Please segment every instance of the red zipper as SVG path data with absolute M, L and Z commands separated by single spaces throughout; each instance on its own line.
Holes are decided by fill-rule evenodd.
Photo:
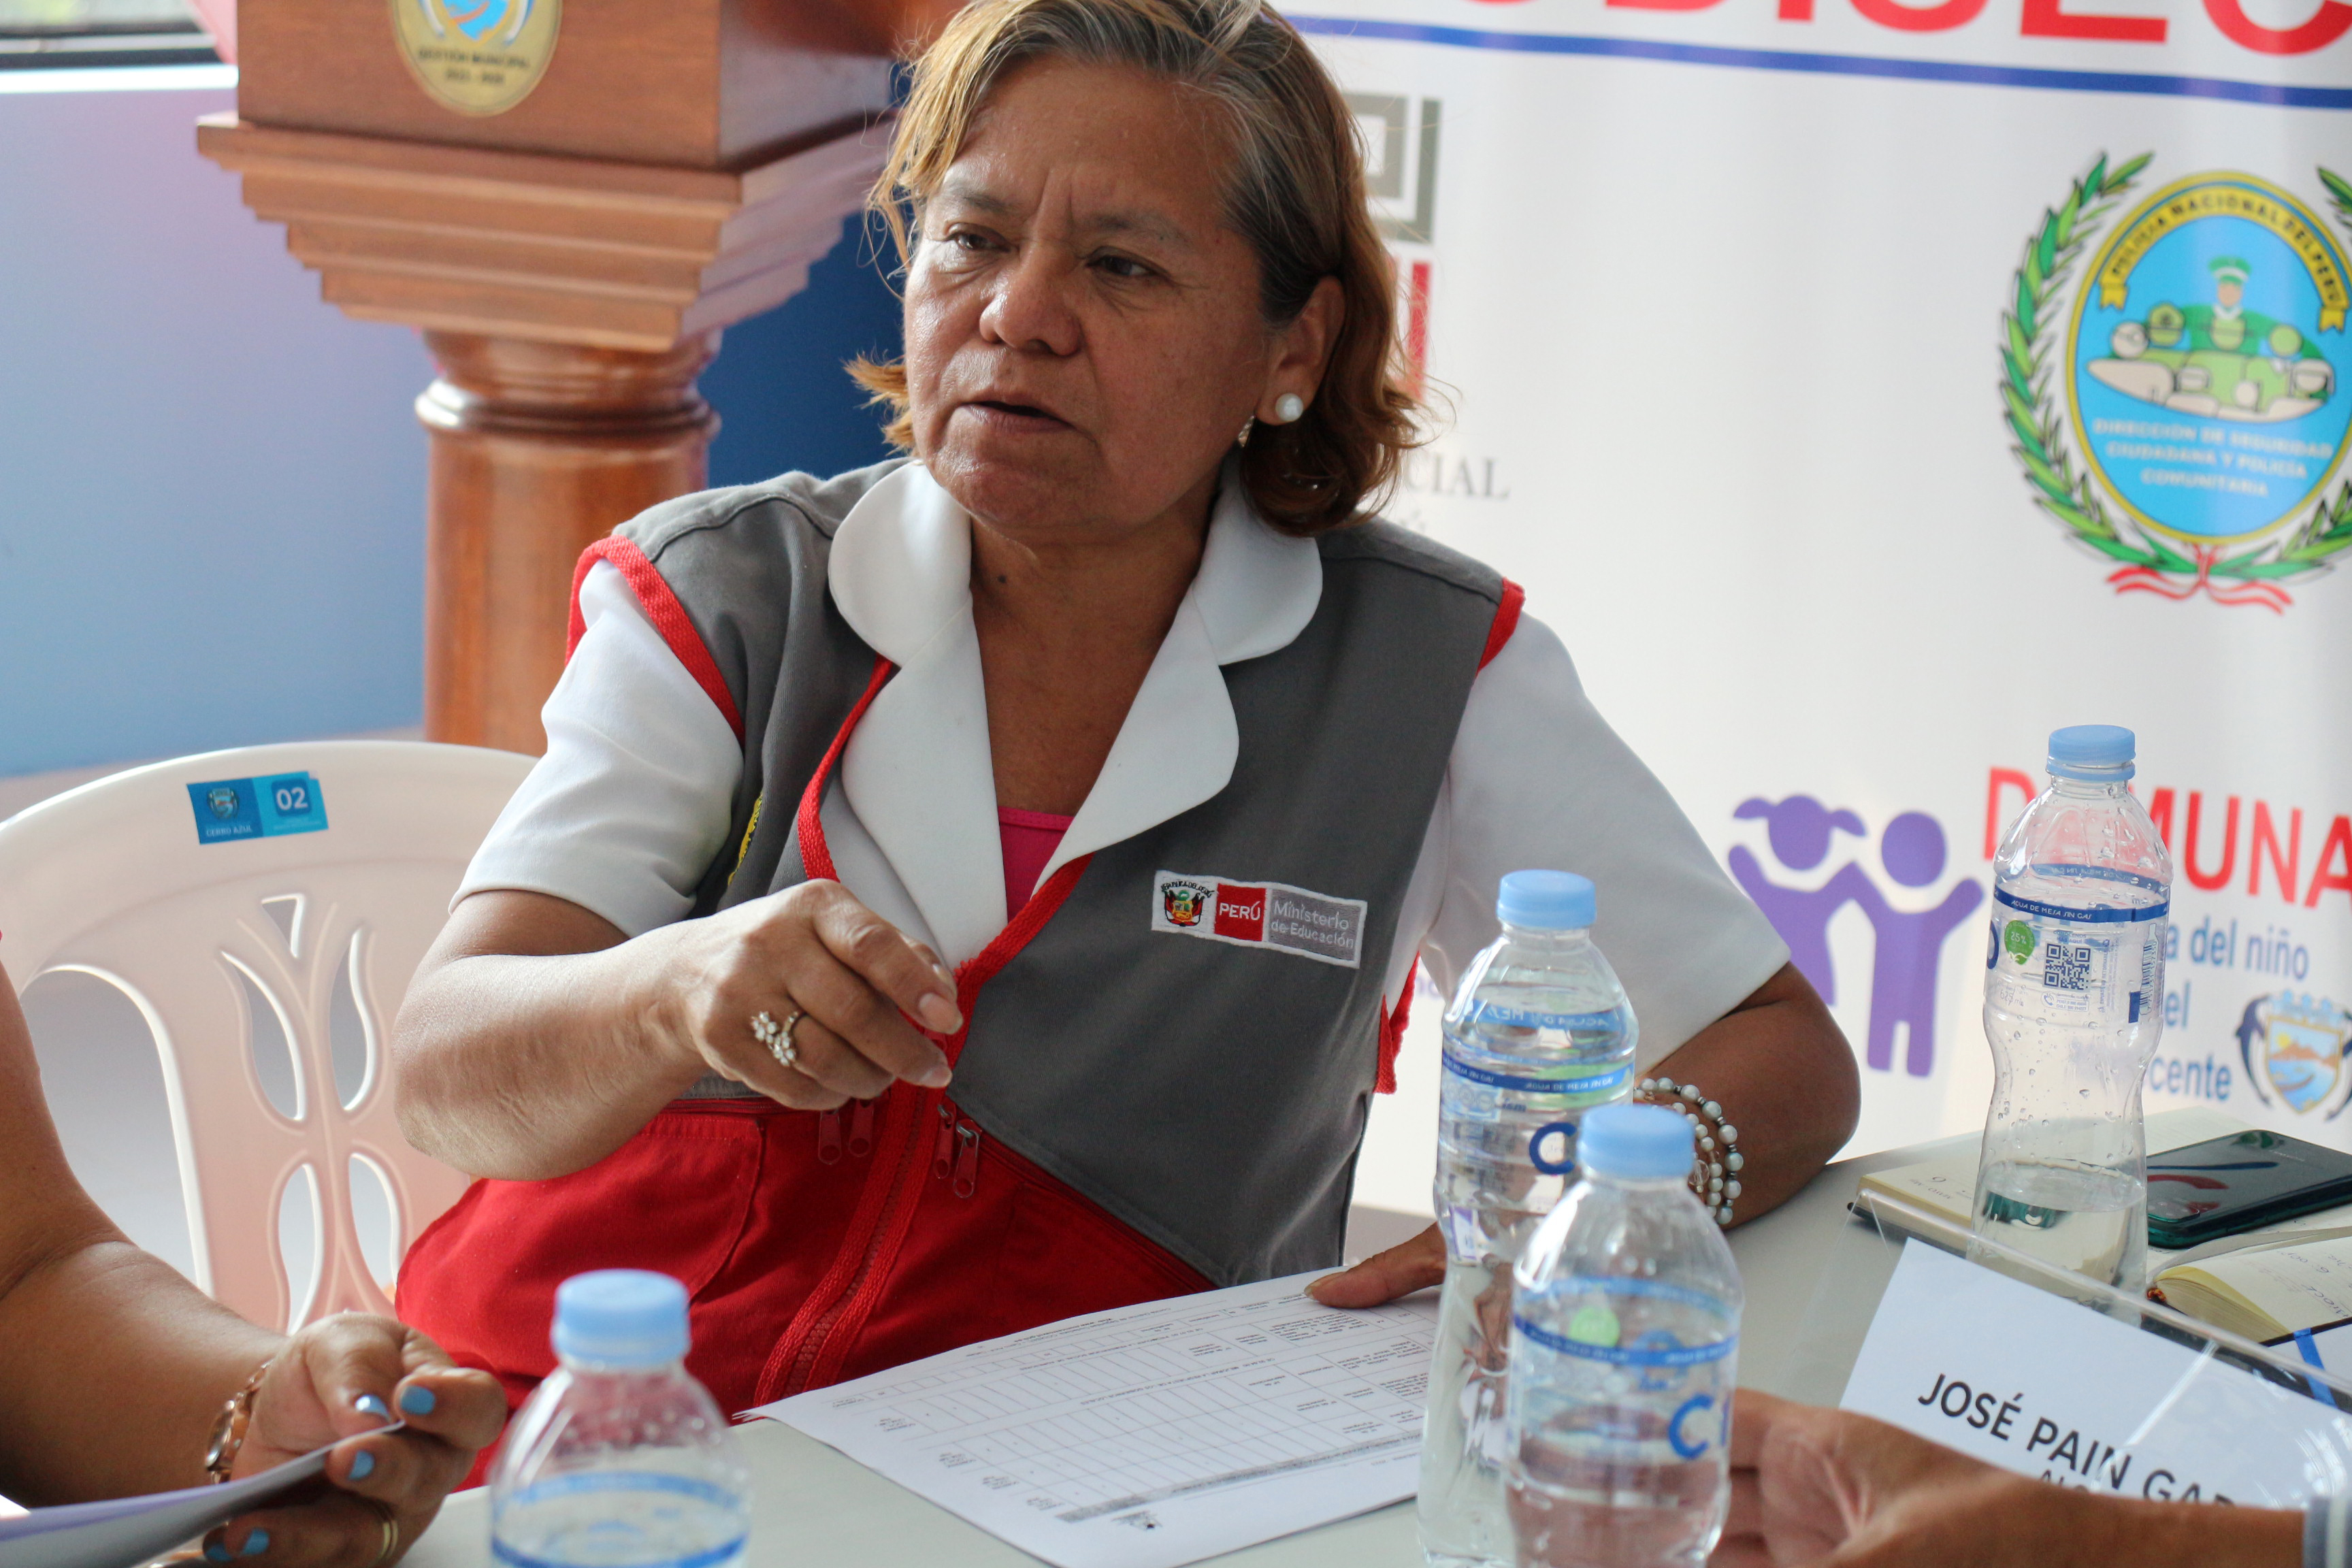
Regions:
M 843 1144 L 840 1118 L 837 1110 L 829 1110 L 819 1114 L 818 1124 L 817 1159 L 823 1163 L 830 1165 L 838 1163 L 842 1155 Z
M 952 1164 L 956 1115 L 955 1110 L 950 1102 L 942 1100 L 938 1107 L 939 1123 L 932 1159 L 932 1173 L 935 1179 L 945 1180 L 950 1176 Z
M 956 1163 L 951 1191 L 960 1200 L 973 1197 L 976 1188 L 982 1132 L 977 1124 L 967 1121 L 956 1129 L 961 1151 Z
M 869 1316 L 923 1195 L 923 1185 L 912 1177 L 920 1168 L 920 1129 L 937 1116 L 933 1171 L 954 1179 L 950 1189 L 968 1198 L 976 1188 L 981 1131 L 975 1123 L 958 1130 L 956 1111 L 941 1092 L 900 1082 L 889 1088 L 879 1142 L 884 1146 L 866 1183 L 840 1250 L 824 1278 L 800 1308 L 772 1352 L 757 1389 L 761 1404 L 822 1384 L 854 1349 L 857 1333 Z M 975 1003 L 982 989 L 1045 928 L 1083 876 L 1091 855 L 1070 860 L 1053 873 L 988 947 L 957 970 L 957 1002 L 965 1027 L 952 1037 L 931 1036 L 953 1067 L 968 1038 Z M 855 727 L 893 669 L 879 655 L 868 684 L 805 788 L 796 816 L 796 837 L 810 879 L 835 879 L 835 866 L 824 836 L 820 809 L 827 782 Z M 942 1170 L 940 1139 L 960 1139 L 961 1157 Z

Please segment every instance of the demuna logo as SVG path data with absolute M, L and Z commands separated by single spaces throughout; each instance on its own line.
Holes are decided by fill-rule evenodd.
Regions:
M 1832 967 L 1828 924 L 1849 903 L 1860 906 L 1875 933 L 1864 1061 L 1874 1070 L 1891 1071 L 1900 1034 L 1906 1073 L 1927 1077 L 1934 1070 L 1937 975 L 1945 940 L 1974 912 L 1985 896 L 1975 879 L 1957 879 L 1932 908 L 1900 909 L 1859 859 L 1849 859 L 1815 886 L 1791 885 L 1769 873 L 1748 847 L 1732 847 L 1727 858 L 1733 878 L 1762 910 L 1790 950 L 1791 961 L 1830 1005 L 1837 1004 L 1840 977 Z M 1769 850 L 1782 870 L 1809 876 L 1830 858 L 1836 835 L 1865 836 L 1865 824 L 1853 810 L 1828 808 L 1812 796 L 1798 795 L 1778 801 L 1750 799 L 1736 809 L 1735 817 L 1765 821 Z M 1916 811 L 1895 815 L 1879 834 L 1879 864 L 1898 899 L 1912 900 L 1943 878 L 1948 863 L 1947 835 L 1933 816 Z
M 2326 1104 L 2324 1121 L 2334 1121 L 2352 1097 L 2352 1071 L 2347 1071 L 2344 1059 L 2352 1047 L 2352 1014 L 2327 999 L 2283 992 L 2253 998 L 2247 1004 L 2236 1032 L 2246 1076 L 2265 1105 L 2281 1105 L 2304 1115 Z
M 2154 156 L 2147 153 L 2116 165 L 2100 157 L 2032 234 L 2012 282 L 2000 349 L 2003 414 L 2033 500 L 2079 545 L 2115 564 L 2106 580 L 2115 591 L 2284 610 L 2293 601 L 2284 584 L 2329 571 L 2352 546 L 2352 481 L 2330 490 L 2352 443 L 2352 287 L 2344 247 L 2329 223 L 2290 191 L 2248 174 L 2213 171 L 2172 181 L 2111 222 Z M 2322 167 L 2315 177 L 2346 232 L 2352 233 L 2352 181 Z

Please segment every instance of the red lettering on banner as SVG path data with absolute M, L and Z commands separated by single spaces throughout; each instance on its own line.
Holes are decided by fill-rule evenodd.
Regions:
M 2153 17 L 2072 13 L 2063 9 L 2064 0 L 2022 0 L 2021 36 L 2163 43 L 2168 36 L 2168 20 L 2163 17 Z
M 2000 810 L 2002 795 L 2005 789 L 2015 789 L 2023 798 L 2023 804 L 2030 804 L 2036 794 L 2030 775 L 2019 771 L 1993 767 L 1990 773 L 1985 825 L 1984 857 L 1988 861 L 1995 857 L 2003 824 Z
M 1693 12 L 1706 9 L 1721 2 L 1719 0 L 1604 0 L 1608 6 L 1617 8 L 1629 8 L 1655 11 Z
M 2244 796 L 2228 795 L 2219 833 L 2218 868 L 2208 869 L 2205 857 L 2214 848 L 2205 833 L 2203 792 L 2187 791 L 2185 833 L 2176 841 L 2175 828 L 2182 791 L 2168 786 L 2153 790 L 2145 802 L 2149 819 L 2189 886 L 2207 892 L 2222 891 L 2235 878 Z M 2267 801 L 2255 799 L 2246 837 L 2247 897 L 2261 896 L 2265 887 L 2265 866 L 2277 896 L 2291 906 L 2298 901 L 2305 809 L 2273 809 Z M 2316 907 L 2323 891 L 2341 890 L 2352 895 L 2352 816 L 2335 817 L 2301 902 L 2307 908 Z M 2004 819 L 2005 796 L 2013 790 L 2021 798 L 2020 810 L 2036 796 L 2032 779 L 2022 771 L 1990 768 L 1985 818 L 1985 858 L 1993 859 L 2008 819 Z M 2285 833 L 2282 837 L 2280 817 L 2285 817 Z
M 2200 890 L 2218 890 L 2230 881 L 2234 871 L 2240 814 L 2240 796 L 2228 797 L 2225 838 L 2220 871 L 2207 875 L 2200 867 L 2200 820 L 2202 799 L 2201 792 L 2189 793 L 2187 825 L 2184 839 L 2183 865 L 2190 884 Z
M 1265 888 L 1230 885 L 1220 882 L 1217 888 L 1213 930 L 1217 935 L 1255 942 L 1263 942 L 1267 894 Z
M 1409 391 L 1416 397 L 1422 395 L 1426 371 L 1432 268 L 1429 260 L 1414 260 L 1407 272 L 1406 352 L 1411 369 Z
M 1943 4 L 1916 8 L 1895 0 L 1853 0 L 1857 12 L 1868 19 L 1886 27 L 1907 32 L 1927 32 L 1948 30 L 1966 25 L 1981 13 L 1987 0 L 1944 0 Z
M 2352 29 L 2352 5 L 2338 0 L 2324 0 L 2311 19 L 2292 29 L 2276 29 L 2258 24 L 2247 16 L 2240 0 L 2204 0 L 2205 9 L 2216 26 L 2229 38 L 2250 50 L 2276 57 L 2311 53 L 2330 45 Z
M 2281 858 L 2275 826 L 2266 802 L 2256 801 L 2252 819 L 2248 892 L 2251 897 L 2260 893 L 2265 845 L 2283 899 L 2291 904 L 2294 902 L 2304 814 L 2301 808 L 2292 810 L 2289 843 L 2284 858 Z
M 2148 814 L 2168 850 L 2172 849 L 2176 791 L 2168 787 L 2155 792 L 2147 806 Z
M 1814 10 L 1813 0 L 1779 0 L 1777 15 L 1780 20 L 1810 22 L 1814 19 Z
M 2323 891 L 2342 890 L 2352 898 L 2352 818 L 2340 815 L 2335 817 L 2320 853 L 2305 902 L 2306 908 L 2316 908 Z M 2345 865 L 2342 872 L 2332 872 L 2328 868 L 2338 859 Z

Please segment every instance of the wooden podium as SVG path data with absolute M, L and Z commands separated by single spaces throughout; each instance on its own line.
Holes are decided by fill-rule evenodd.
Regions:
M 952 0 L 244 0 L 238 20 L 238 111 L 199 123 L 200 151 L 242 176 L 245 201 L 261 218 L 286 224 L 290 252 L 320 274 L 322 297 L 355 317 L 418 326 L 441 374 L 416 403 L 429 434 L 425 731 L 430 739 L 538 752 L 545 743 L 537 712 L 562 669 L 572 563 L 587 544 L 650 503 L 702 487 L 716 417 L 695 389 L 726 325 L 779 304 L 804 287 L 809 265 L 834 247 L 882 162 L 891 50 L 952 11 Z

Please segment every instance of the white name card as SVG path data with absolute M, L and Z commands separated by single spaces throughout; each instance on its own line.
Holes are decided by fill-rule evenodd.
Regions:
M 2352 1418 L 2307 1395 L 2278 1386 L 2199 1349 L 2189 1348 L 1913 1240 L 1907 1242 L 1846 1387 L 1841 1405 L 2011 1470 L 2062 1484 L 2136 1497 L 2292 1508 L 2315 1496 L 2352 1491 Z

